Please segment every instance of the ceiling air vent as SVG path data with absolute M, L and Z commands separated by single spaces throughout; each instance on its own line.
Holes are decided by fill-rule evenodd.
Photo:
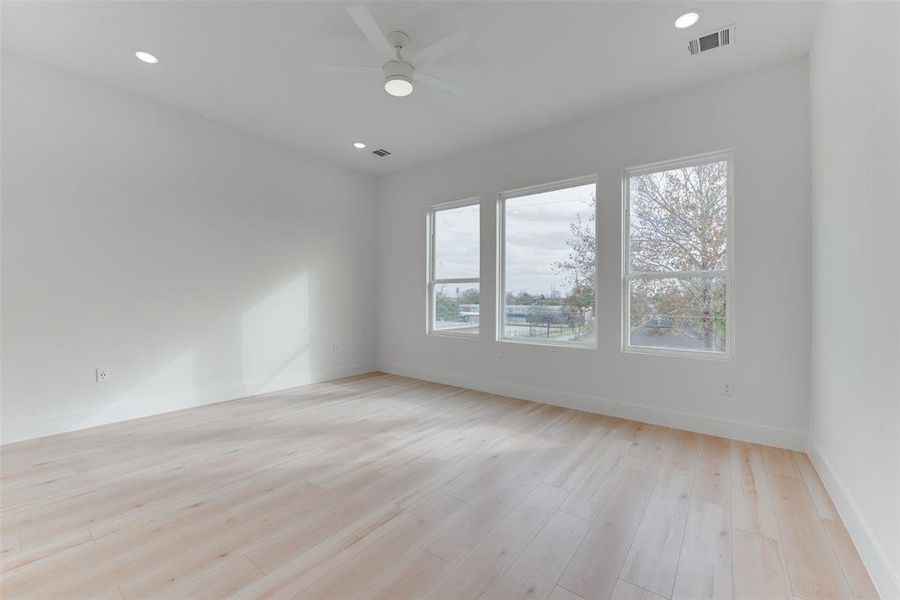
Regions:
M 385 149 L 381 148 L 379 149 L 375 150 L 371 153 L 379 157 L 385 157 L 390 155 L 391 153 Z
M 691 55 L 694 55 L 721 47 L 728 46 L 734 42 L 734 31 L 735 27 L 733 24 L 724 28 L 689 41 L 687 49 Z

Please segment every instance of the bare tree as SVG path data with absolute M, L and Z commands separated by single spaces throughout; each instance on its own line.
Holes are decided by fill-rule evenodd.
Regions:
M 727 162 L 713 162 L 705 164 L 638 176 L 631 180 L 630 217 L 630 267 L 633 272 L 706 271 L 727 269 Z M 701 329 L 704 343 L 711 348 L 724 332 L 724 284 L 708 277 L 662 280 L 645 280 L 636 284 L 638 294 L 632 293 L 632 308 L 647 314 L 686 316 L 685 324 Z
M 630 188 L 630 271 L 635 272 L 673 272 L 723 270 L 727 268 L 727 162 L 714 162 L 633 177 Z M 661 315 L 676 321 L 675 328 L 686 327 L 681 333 L 692 337 L 700 333 L 707 347 L 713 347 L 718 339 L 724 339 L 724 282 L 707 277 L 648 279 L 635 281 L 631 292 L 632 316 Z M 569 253 L 565 259 L 554 263 L 555 270 L 566 275 L 574 290 L 566 304 L 583 307 L 592 305 L 595 275 L 596 238 L 595 233 L 595 198 L 591 198 L 591 212 L 585 216 L 579 215 L 570 226 Z
M 631 222 L 630 258 L 632 271 L 704 271 L 725 268 L 727 241 L 727 164 L 722 161 L 692 167 L 642 175 L 633 179 L 631 187 Z
M 585 313 L 593 308 L 596 271 L 595 267 L 596 247 L 596 195 L 592 193 L 586 217 L 579 213 L 570 225 L 571 236 L 567 243 L 569 251 L 565 259 L 553 263 L 554 272 L 565 274 L 572 289 L 563 302 L 564 305 L 570 307 L 568 311 L 572 316 L 573 322 L 585 323 Z

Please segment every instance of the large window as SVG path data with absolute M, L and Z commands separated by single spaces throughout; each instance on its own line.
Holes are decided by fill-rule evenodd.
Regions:
M 480 301 L 480 215 L 478 199 L 433 207 L 428 214 L 429 255 L 428 302 L 428 332 L 455 335 L 479 334 Z
M 502 195 L 499 206 L 499 262 L 500 266 L 498 336 L 500 340 L 592 347 L 596 345 L 595 319 L 596 227 L 596 178 L 590 177 Z
M 624 305 L 625 309 L 623 338 L 626 351 L 673 353 L 715 357 L 730 357 L 732 352 L 731 299 L 732 284 L 731 231 L 731 157 L 726 153 L 667 163 L 629 171 L 625 175 Z

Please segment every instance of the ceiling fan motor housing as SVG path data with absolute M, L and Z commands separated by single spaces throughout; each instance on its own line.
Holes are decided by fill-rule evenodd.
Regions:
M 409 62 L 396 60 L 394 61 L 390 61 L 384 64 L 383 69 L 386 80 L 394 78 L 403 78 L 411 82 L 413 77 L 413 67 Z
M 410 39 L 408 35 L 404 32 L 400 31 L 393 31 L 385 37 L 393 48 L 402 50 L 405 49 L 408 44 Z

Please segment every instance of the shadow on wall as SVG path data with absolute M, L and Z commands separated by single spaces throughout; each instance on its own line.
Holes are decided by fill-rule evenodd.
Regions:
M 296 154 L 281 147 L 3 52 L 3 299 L 2 442 L 24 439 L 307 383 L 313 378 L 334 377 L 369 366 L 374 348 L 374 310 L 367 298 L 374 286 L 374 208 L 370 178 Z M 95 383 L 95 368 L 110 368 L 109 382 Z
M 313 353 L 312 346 L 310 276 L 302 273 L 247 309 L 224 321 L 218 320 L 205 323 L 206 334 L 189 342 L 187 348 L 166 350 L 159 349 L 154 353 L 172 356 L 153 371 L 147 372 L 139 383 L 109 395 L 102 405 L 90 410 L 76 413 L 70 428 L 77 429 L 121 419 L 123 409 L 134 407 L 135 416 L 182 408 L 211 401 L 260 393 L 308 383 L 321 371 L 331 367 L 324 351 Z M 137 365 L 117 364 L 113 356 L 113 382 L 118 378 L 124 382 L 133 379 Z M 162 326 L 158 331 L 159 338 L 169 340 L 182 337 Z M 142 343 L 138 355 L 149 349 Z M 317 347 L 328 348 L 323 341 Z M 222 387 L 221 381 L 232 382 Z

